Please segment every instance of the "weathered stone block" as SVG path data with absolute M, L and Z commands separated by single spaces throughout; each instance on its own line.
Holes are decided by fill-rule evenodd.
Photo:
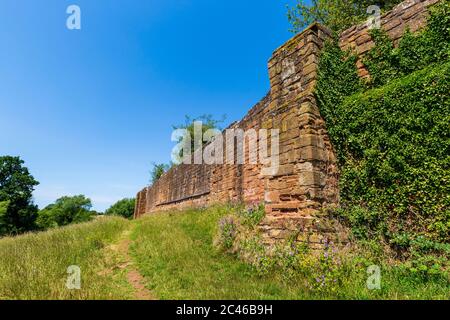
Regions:
M 317 106 L 314 104 L 310 102 L 305 102 L 301 104 L 298 113 L 299 115 L 308 114 L 312 114 L 317 116 L 320 115 L 320 112 Z
M 298 139 L 298 147 L 303 148 L 303 147 L 312 146 L 324 149 L 324 142 L 322 137 L 318 135 L 312 135 L 308 134 L 306 135 L 300 135 Z
M 265 194 L 265 201 L 268 203 L 275 203 L 280 201 L 280 193 L 277 191 L 267 191 Z
M 402 20 L 399 18 L 394 18 L 394 19 L 387 21 L 383 26 L 384 30 L 389 31 L 396 27 L 402 23 Z
M 316 146 L 308 146 L 301 148 L 299 151 L 299 158 L 303 160 L 309 161 L 313 160 L 322 161 L 326 161 L 326 154 L 325 150 Z
M 299 173 L 299 185 L 300 187 L 305 186 L 324 186 L 325 184 L 325 178 L 323 173 L 314 171 L 305 171 Z
M 272 176 L 276 177 L 281 176 L 290 175 L 294 173 L 294 168 L 295 168 L 293 164 L 287 164 L 285 165 L 280 165 L 276 170 L 275 168 L 274 175 Z

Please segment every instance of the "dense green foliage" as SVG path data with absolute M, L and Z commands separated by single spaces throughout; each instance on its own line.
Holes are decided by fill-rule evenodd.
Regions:
M 450 103 L 449 99 L 450 85 L 450 63 L 448 59 L 450 20 L 449 1 L 444 1 L 433 8 L 428 27 L 417 35 L 407 33 L 396 49 L 380 31 L 373 34 L 378 43 L 369 53 L 365 60 L 371 75 L 371 80 L 363 85 L 358 78 L 352 54 L 341 52 L 336 43 L 328 43 L 322 55 L 319 67 L 319 78 L 316 93 L 321 111 L 327 123 L 330 136 L 337 153 L 341 170 L 340 188 L 343 209 L 339 212 L 351 225 L 356 236 L 363 238 L 383 237 L 399 252 L 407 253 L 409 257 L 424 259 L 423 254 L 434 253 L 436 257 L 419 263 L 421 269 L 428 268 L 431 272 L 441 264 L 440 258 L 449 252 L 449 247 L 438 243 L 449 243 L 450 211 Z M 417 270 L 416 266 L 411 266 L 411 270 Z
M 394 80 L 426 67 L 433 63 L 439 63 L 448 60 L 450 51 L 450 1 L 446 0 L 437 5 L 430 8 L 431 14 L 426 29 L 422 32 L 414 34 L 407 30 L 399 44 L 398 47 L 394 47 L 393 43 L 383 31 L 376 29 L 372 30 L 371 34 L 376 44 L 375 48 L 369 52 L 364 62 L 371 75 L 371 85 L 376 87 L 386 84 Z
M 107 215 L 112 215 L 121 216 L 125 218 L 129 219 L 133 218 L 135 206 L 135 199 L 133 198 L 131 199 L 123 199 L 119 201 L 110 207 L 105 213 Z
M 64 226 L 75 223 L 90 221 L 95 214 L 91 209 L 92 205 L 91 200 L 82 195 L 77 196 L 69 197 L 63 197 L 59 199 L 54 203 L 39 211 L 37 221 L 37 225 L 42 229 L 52 228 Z
M 297 0 L 296 6 L 288 9 L 288 18 L 292 26 L 292 31 L 297 32 L 301 31 L 313 22 L 318 22 L 327 26 L 334 31 L 340 31 L 352 26 L 364 20 L 369 18 L 368 7 L 374 5 L 378 5 L 381 10 L 389 10 L 403 0 L 380 0 L 376 1 L 370 0 L 315 0 L 309 1 L 301 0 Z
M 370 217 L 367 223 L 387 222 L 377 225 L 394 238 L 405 232 L 423 235 L 435 240 L 443 241 L 448 240 L 450 206 L 450 103 L 448 94 L 450 90 L 450 63 L 424 69 L 381 88 L 352 96 L 343 103 L 335 107 L 335 113 L 339 115 L 335 124 L 330 130 L 330 134 L 340 138 L 336 148 L 343 166 L 341 179 L 343 200 L 379 212 Z
M 9 201 L 2 201 L 4 202 L 0 202 L 0 221 L 4 221 L 5 217 L 6 213 L 7 215 L 7 210 L 9 205 Z
M 349 52 L 345 52 L 341 50 L 336 41 L 327 41 L 321 54 L 318 72 L 318 80 L 316 92 L 316 96 L 318 103 L 330 129 L 334 128 L 338 115 L 335 106 L 341 104 L 344 99 L 353 94 L 359 92 L 363 89 L 363 85 L 357 73 L 356 66 L 357 57 Z M 335 143 L 343 144 L 343 141 L 338 140 L 334 140 Z
M 8 201 L 8 206 L 5 213 L 0 214 L 0 236 L 8 234 L 16 234 L 36 229 L 35 222 L 38 210 L 32 201 L 32 194 L 34 187 L 39 184 L 29 172 L 27 168 L 23 166 L 24 162 L 18 157 L 4 156 L 0 158 L 0 202 Z

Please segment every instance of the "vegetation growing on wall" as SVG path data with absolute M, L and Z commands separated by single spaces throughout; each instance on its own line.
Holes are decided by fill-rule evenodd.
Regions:
M 170 168 L 171 166 L 168 164 L 158 164 L 154 163 L 152 168 L 150 172 L 150 184 L 152 185 L 156 183 Z
M 437 5 L 430 8 L 431 14 L 426 29 L 422 32 L 414 34 L 407 30 L 396 48 L 393 43 L 383 31 L 375 29 L 371 31 L 371 35 L 377 46 L 369 52 L 364 62 L 371 76 L 371 86 L 376 87 L 386 84 L 394 80 L 426 67 L 433 63 L 437 63 L 442 62 L 448 59 L 450 51 L 450 1 L 446 0 Z
M 364 61 L 370 72 L 371 80 L 363 85 L 356 76 L 357 72 L 353 55 L 339 51 L 337 43 L 329 43 L 321 56 L 319 78 L 316 93 L 320 109 L 327 123 L 329 133 L 337 153 L 341 170 L 340 186 L 341 190 L 342 209 L 339 213 L 352 226 L 354 235 L 360 238 L 370 239 L 382 237 L 398 252 L 414 258 L 425 253 L 434 253 L 439 257 L 420 264 L 422 271 L 431 272 L 439 265 L 441 255 L 449 254 L 450 200 L 450 103 L 449 99 L 450 85 L 449 39 L 450 21 L 449 1 L 444 1 L 433 9 L 427 29 L 418 34 L 406 33 L 397 48 L 379 31 L 373 33 L 377 45 L 369 53 Z M 411 270 L 418 271 L 414 265 Z
M 368 8 L 373 5 L 378 5 L 382 11 L 389 10 L 403 0 L 381 0 L 377 1 L 369 0 L 315 0 L 311 1 L 297 0 L 297 4 L 288 10 L 288 18 L 292 25 L 292 31 L 297 32 L 301 31 L 313 22 L 320 22 L 336 32 L 341 31 L 358 23 L 369 17 Z
M 252 267 L 247 273 L 264 281 L 268 279 L 276 279 L 277 284 L 287 286 L 282 291 L 285 295 L 294 285 L 299 295 L 295 298 L 306 297 L 316 299 L 369 299 L 407 296 L 418 298 L 424 298 L 421 288 L 438 298 L 440 292 L 447 292 L 448 282 L 448 274 L 439 267 L 432 269 L 428 272 L 410 272 L 415 267 L 419 267 L 427 257 L 405 263 L 391 260 L 383 250 L 383 243 L 379 241 L 369 242 L 358 241 L 348 244 L 344 249 L 331 242 L 325 242 L 323 248 L 312 252 L 308 246 L 294 241 L 295 237 L 294 232 L 292 240 L 280 241 L 268 247 L 262 238 L 261 231 L 253 223 L 247 224 L 251 221 L 258 222 L 263 216 L 264 211 L 257 208 L 246 210 L 242 208 L 225 208 L 211 209 L 205 212 L 186 213 L 193 215 L 198 219 L 203 215 L 209 219 L 214 219 L 210 211 L 225 211 L 217 218 L 218 224 L 215 245 L 229 257 L 233 257 L 245 262 Z M 383 276 L 380 290 L 372 290 L 367 287 L 367 269 L 376 265 L 381 268 Z M 150 266 L 155 262 L 145 264 Z M 160 232 L 153 232 L 156 236 Z

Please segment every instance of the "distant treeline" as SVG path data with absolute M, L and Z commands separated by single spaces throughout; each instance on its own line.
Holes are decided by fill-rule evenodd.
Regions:
M 75 223 L 79 223 L 88 221 L 103 213 L 92 211 L 92 203 L 90 199 L 83 195 L 61 197 L 51 204 L 41 210 L 34 204 L 32 196 L 35 187 L 39 184 L 24 165 L 24 161 L 20 157 L 2 156 L 0 159 L 0 236 L 11 235 L 15 235 L 26 232 L 44 230 L 64 226 Z M 134 211 L 134 199 L 123 199 L 115 204 L 104 213 L 108 215 L 119 215 L 128 218 L 132 218 Z

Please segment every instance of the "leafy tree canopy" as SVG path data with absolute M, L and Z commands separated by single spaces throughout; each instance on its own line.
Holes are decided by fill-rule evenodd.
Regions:
M 0 235 L 11 234 L 15 234 L 32 230 L 36 227 L 35 222 L 38 210 L 32 201 L 32 194 L 34 187 L 39 184 L 24 166 L 24 161 L 18 157 L 6 156 L 0 157 L 0 202 L 8 202 L 5 212 L 6 203 L 3 203 L 3 212 L 0 216 Z
M 4 202 L 0 202 L 0 225 L 4 225 L 4 220 L 5 222 L 8 208 L 9 204 L 9 201 L 2 201 Z
M 202 122 L 202 135 L 209 130 L 215 129 L 221 131 L 220 124 L 224 122 L 226 117 L 225 115 L 220 119 L 215 119 L 211 114 L 206 114 L 195 118 L 193 118 L 187 115 L 185 117 L 185 123 L 180 125 L 172 126 L 176 130 L 186 130 L 191 140 L 191 154 L 196 150 L 194 133 L 195 131 L 195 122 Z M 175 155 L 177 162 L 181 163 L 183 158 L 183 151 L 184 150 L 180 149 L 177 155 Z M 186 136 L 180 136 L 177 142 L 181 143 Z M 207 144 L 203 140 L 202 136 L 202 145 Z
M 135 199 L 133 198 L 131 199 L 124 199 L 119 201 L 110 207 L 105 213 L 107 215 L 115 215 L 124 217 L 129 219 L 133 218 L 135 206 Z
M 58 227 L 68 225 L 74 223 L 79 223 L 91 220 L 95 213 L 91 209 L 92 205 L 91 200 L 82 195 L 70 197 L 66 196 L 59 199 L 53 204 L 48 206 L 39 212 L 37 220 L 37 225 L 42 229 Z
M 152 186 L 156 181 L 157 181 L 170 169 L 171 165 L 167 164 L 158 164 L 154 163 L 151 172 L 150 171 L 151 177 L 150 182 Z
M 291 32 L 299 32 L 309 25 L 314 22 L 318 22 L 325 25 L 335 32 L 342 31 L 349 27 L 361 22 L 369 17 L 367 11 L 368 7 L 372 5 L 378 5 L 381 10 L 389 10 L 403 0 L 380 0 L 376 1 L 370 0 L 312 0 L 310 5 L 309 1 L 301 0 L 297 0 L 296 6 L 288 9 L 288 18 L 292 26 Z

